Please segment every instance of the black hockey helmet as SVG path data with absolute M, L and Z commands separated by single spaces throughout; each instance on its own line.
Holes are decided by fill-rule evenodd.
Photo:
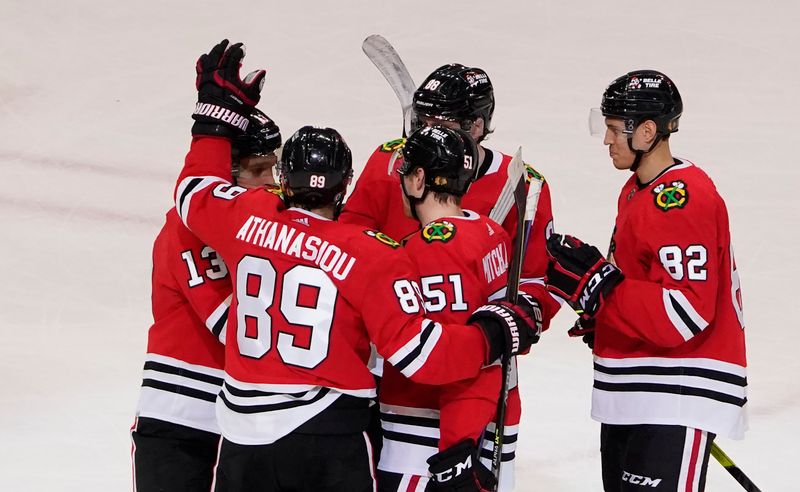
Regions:
M 410 174 L 415 168 L 422 168 L 425 172 L 425 180 L 426 190 L 451 194 L 457 196 L 463 196 L 476 177 L 478 166 L 478 152 L 476 143 L 466 131 L 439 126 L 420 128 L 410 135 L 402 149 L 404 162 L 397 172 L 401 175 Z
M 280 130 L 276 123 L 264 113 L 257 109 L 253 109 L 249 117 L 249 124 L 246 132 L 242 135 L 235 137 L 232 141 L 232 150 L 235 157 L 253 156 L 263 156 L 268 155 L 276 151 L 282 145 L 282 139 Z
M 641 122 L 648 120 L 653 120 L 657 127 L 657 133 L 663 136 L 678 131 L 678 124 L 683 108 L 682 99 L 672 80 L 662 73 L 654 70 L 637 70 L 626 74 L 614 80 L 606 89 L 603 96 L 600 108 L 603 116 L 623 119 L 626 133 L 632 133 Z
M 337 216 L 344 197 L 347 185 L 353 174 L 351 151 L 340 134 L 335 129 L 304 126 L 296 132 L 286 141 L 279 160 L 281 184 L 287 205 L 291 206 L 296 204 L 309 208 L 316 208 L 334 204 Z
M 426 78 L 415 92 L 413 96 L 413 110 L 419 116 L 433 117 L 458 121 L 463 129 L 468 131 L 473 121 L 480 117 L 484 119 L 484 132 L 480 140 L 490 133 L 490 126 L 495 106 L 495 101 L 492 83 L 484 70 L 474 67 L 467 67 L 460 64 L 454 63 L 439 67 Z

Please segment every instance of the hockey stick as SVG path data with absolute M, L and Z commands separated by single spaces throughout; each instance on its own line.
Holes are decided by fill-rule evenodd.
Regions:
M 362 50 L 378 69 L 394 91 L 400 103 L 403 116 L 403 137 L 407 136 L 407 130 L 410 129 L 411 121 L 414 116 L 412 109 L 413 96 L 416 86 L 406 66 L 393 46 L 382 35 L 374 34 L 367 37 L 362 44 Z M 501 191 L 494 206 L 490 212 L 489 218 L 502 225 L 514 202 L 514 193 L 519 177 L 509 173 L 509 177 Z M 520 173 L 525 172 L 522 166 Z
M 526 192 L 525 168 L 521 155 L 521 149 L 519 147 L 508 167 L 508 183 L 515 183 L 511 193 L 518 215 L 516 232 L 506 286 L 506 300 L 513 303 L 517 302 L 522 265 L 531 225 L 535 216 L 542 184 L 540 180 L 532 180 Z M 510 356 L 504 355 L 501 359 L 502 376 L 500 398 L 498 399 L 492 457 L 492 472 L 496 480 L 494 491 L 497 491 L 500 478 L 500 467 L 502 459 L 502 447 L 504 438 L 505 418 L 509 388 L 509 382 L 512 368 Z
M 403 120 L 403 137 L 407 136 L 407 131 L 410 127 L 413 115 L 411 109 L 413 97 L 416 86 L 407 68 L 392 45 L 381 35 L 374 34 L 367 37 L 362 44 L 362 50 L 378 69 L 394 91 L 401 105 Z
M 747 492 L 762 492 L 744 473 L 722 450 L 715 442 L 712 442 L 711 450 L 711 454 Z

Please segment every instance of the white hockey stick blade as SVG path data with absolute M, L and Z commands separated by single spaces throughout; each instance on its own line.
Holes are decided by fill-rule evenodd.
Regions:
M 522 149 L 520 146 L 507 167 L 508 177 L 500 193 L 494 206 L 490 212 L 489 218 L 500 224 L 504 222 L 514 203 L 514 191 L 519 181 L 522 177 L 525 171 L 525 167 L 521 155 Z
M 382 35 L 374 34 L 367 37 L 362 44 L 362 50 L 378 69 L 395 92 L 401 104 L 404 118 L 411 108 L 413 95 L 416 85 L 401 58 L 391 44 Z
M 541 192 L 543 184 L 543 181 L 539 179 L 534 178 L 530 180 L 527 196 L 524 220 L 527 221 L 533 221 L 537 210 L 539 196 Z

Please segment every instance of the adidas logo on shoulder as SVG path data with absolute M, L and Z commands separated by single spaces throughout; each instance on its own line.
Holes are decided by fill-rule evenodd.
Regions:
M 302 217 L 298 218 L 292 220 L 295 222 L 306 226 L 308 226 L 310 225 L 309 221 L 307 217 Z

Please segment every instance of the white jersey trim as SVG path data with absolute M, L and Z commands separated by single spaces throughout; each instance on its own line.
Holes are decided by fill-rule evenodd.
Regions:
M 495 150 L 484 148 L 492 153 L 492 161 L 488 169 L 484 175 L 485 176 L 498 172 L 502 163 L 504 155 L 500 152 Z
M 176 209 L 184 225 L 188 228 L 188 213 L 190 208 L 191 198 L 199 191 L 213 184 L 217 183 L 230 184 L 225 180 L 219 177 L 207 176 L 190 176 L 185 178 L 180 182 L 176 191 L 175 198 Z
M 216 421 L 214 404 L 222 385 L 224 373 L 221 369 L 192 364 L 173 358 L 157 354 L 147 353 L 143 373 L 142 386 L 137 407 L 137 415 L 166 421 L 209 432 L 220 433 Z
M 638 358 L 616 359 L 595 357 L 594 385 L 592 403 L 592 417 L 603 423 L 621 425 L 649 424 L 678 425 L 700 429 L 735 439 L 741 439 L 747 427 L 747 388 L 746 369 L 738 365 L 710 359 L 696 358 Z
M 217 307 L 205 321 L 205 325 L 218 340 L 224 345 L 227 329 L 227 324 L 228 314 L 232 298 L 232 293 Z
M 425 363 L 438 342 L 442 334 L 442 328 L 440 324 L 427 319 L 423 319 L 420 325 L 420 332 L 392 355 L 386 359 L 391 364 L 402 373 L 405 377 L 409 378 L 415 374 Z
M 709 324 L 694 308 L 691 303 L 680 290 L 668 289 L 663 288 L 662 291 L 662 299 L 667 314 L 671 322 L 685 340 L 687 341 L 704 330 Z

